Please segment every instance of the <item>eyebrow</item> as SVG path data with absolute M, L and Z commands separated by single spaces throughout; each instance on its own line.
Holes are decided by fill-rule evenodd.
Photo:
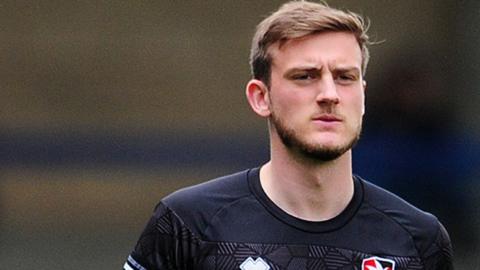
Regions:
M 316 73 L 320 73 L 323 67 L 318 68 L 314 66 L 298 66 L 300 67 L 295 67 L 287 70 L 284 74 L 283 77 L 287 78 L 298 72 L 305 72 L 312 73 L 312 72 Z
M 361 74 L 361 69 L 355 66 L 347 66 L 345 67 L 339 67 L 334 69 L 333 72 L 339 73 L 346 72 L 354 72 L 358 74 Z
M 296 67 L 289 69 L 284 73 L 283 77 L 287 78 L 298 72 L 319 73 L 323 70 L 323 66 L 319 68 L 315 66 L 311 66 L 307 65 L 306 66 L 302 66 Z M 345 66 L 343 67 L 337 67 L 332 70 L 332 73 L 344 73 L 353 72 L 357 75 L 361 75 L 361 70 L 359 67 L 353 66 Z

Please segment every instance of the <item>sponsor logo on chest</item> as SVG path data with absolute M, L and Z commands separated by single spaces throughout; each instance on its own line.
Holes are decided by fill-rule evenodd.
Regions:
M 270 267 L 263 259 L 259 257 L 255 260 L 251 257 L 249 257 L 240 265 L 240 269 L 243 270 L 268 270 L 271 268 Z

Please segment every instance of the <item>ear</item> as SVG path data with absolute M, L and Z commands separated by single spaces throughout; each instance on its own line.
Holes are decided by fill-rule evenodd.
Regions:
M 246 87 L 246 96 L 252 110 L 258 115 L 262 117 L 269 117 L 271 113 L 270 108 L 270 100 L 268 88 L 262 81 L 255 79 L 251 79 L 248 83 Z

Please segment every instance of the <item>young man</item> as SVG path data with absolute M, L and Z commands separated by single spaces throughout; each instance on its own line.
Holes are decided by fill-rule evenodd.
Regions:
M 270 136 L 271 159 L 263 166 L 220 178 L 175 192 L 162 200 L 124 266 L 125 270 L 138 269 L 240 269 L 244 270 L 291 269 L 397 269 L 452 269 L 450 241 L 446 231 L 435 217 L 419 210 L 392 194 L 352 174 L 351 148 L 359 138 L 364 110 L 365 82 L 363 78 L 368 60 L 368 39 L 363 21 L 358 15 L 309 2 L 289 2 L 259 24 L 253 40 L 251 59 L 253 75 L 246 88 L 247 99 L 254 112 L 268 120 Z

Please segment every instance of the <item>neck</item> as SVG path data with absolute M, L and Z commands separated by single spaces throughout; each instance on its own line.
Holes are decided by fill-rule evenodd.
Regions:
M 260 172 L 260 180 L 263 188 L 268 196 L 276 205 L 289 214 L 304 220 L 317 221 L 323 221 L 333 218 L 342 212 L 346 207 L 353 196 L 353 187 L 351 157 L 351 149 L 338 158 L 332 161 L 322 162 L 297 158 L 290 154 L 287 149 L 281 149 L 279 150 L 272 148 L 271 160 L 263 166 Z

